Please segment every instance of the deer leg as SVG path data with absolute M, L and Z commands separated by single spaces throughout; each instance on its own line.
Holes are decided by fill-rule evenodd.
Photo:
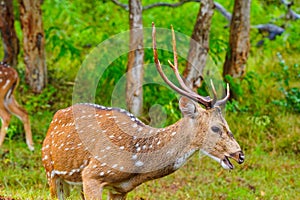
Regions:
M 114 193 L 111 191 L 109 191 L 108 196 L 108 198 L 106 199 L 111 200 L 125 200 L 126 198 L 127 193 Z
M 84 199 L 89 200 L 102 200 L 102 195 L 104 187 L 107 183 L 99 181 L 100 180 L 95 179 L 92 179 L 88 180 L 83 180 L 83 189 Z
M 2 106 L 4 105 L 0 105 L 0 115 L 2 123 L 1 131 L 0 136 L 0 147 L 1 147 L 4 141 L 7 131 L 9 124 L 10 123 L 11 115 L 8 110 L 4 109 L 6 108 Z
M 103 180 L 99 179 L 99 176 L 95 176 L 93 170 L 90 170 L 88 167 L 83 170 L 82 175 L 83 188 L 84 198 L 87 200 L 102 200 L 102 197 L 104 186 L 108 184 L 107 183 L 102 181 Z
M 26 137 L 26 142 L 28 146 L 28 147 L 32 152 L 34 149 L 33 143 L 31 130 L 29 118 L 27 113 L 16 101 L 13 96 L 8 100 L 7 101 L 7 108 L 11 113 L 15 115 L 23 122 L 24 126 L 25 133 Z
M 83 186 L 81 186 L 81 193 L 80 191 L 81 199 L 84 200 L 85 200 L 83 189 Z
M 51 178 L 49 182 L 51 197 L 53 199 L 65 200 L 66 199 L 70 196 L 70 193 L 69 184 L 65 182 L 65 181 L 60 178 L 55 176 L 56 177 Z
M 62 179 L 61 182 L 61 187 L 63 188 L 62 191 L 63 191 L 62 194 L 63 192 L 62 196 L 63 198 L 61 199 L 67 199 L 70 195 L 70 185 L 64 181 Z
M 56 187 L 57 182 L 56 184 L 57 180 L 56 182 L 57 177 L 51 177 L 53 178 L 49 178 L 48 181 L 50 191 L 51 197 L 51 199 L 54 199 L 58 197 L 56 190 L 57 190 L 57 185 Z
M 53 174 L 53 170 L 54 170 L 50 160 L 47 158 L 45 161 L 44 159 L 50 155 L 50 153 L 48 149 L 46 150 L 47 151 L 43 150 L 43 163 L 47 173 L 46 174 L 49 186 L 51 197 L 51 199 L 63 199 L 61 193 L 65 192 L 63 190 L 64 188 L 60 186 L 64 183 L 60 182 L 62 181 L 57 175 Z

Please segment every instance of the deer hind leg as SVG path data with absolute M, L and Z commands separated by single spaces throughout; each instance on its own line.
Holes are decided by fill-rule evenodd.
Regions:
M 10 122 L 11 116 L 10 112 L 3 106 L 5 105 L 0 105 L 0 115 L 2 123 L 2 125 L 0 135 L 0 147 L 1 147 L 4 141 L 7 131 L 8 127 Z
M 13 114 L 17 116 L 23 123 L 24 124 L 24 128 L 26 136 L 26 142 L 28 146 L 28 147 L 32 152 L 34 149 L 33 143 L 31 130 L 29 118 L 27 112 L 18 104 L 13 96 L 10 96 L 9 99 L 6 100 L 7 105 L 6 106 L 9 111 Z
M 108 196 L 108 198 L 106 199 L 111 200 L 125 200 L 126 198 L 127 193 L 114 193 L 111 191 L 109 191 Z

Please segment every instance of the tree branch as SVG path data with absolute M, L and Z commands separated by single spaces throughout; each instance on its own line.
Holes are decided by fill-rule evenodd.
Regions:
M 272 24 L 257 24 L 259 25 L 255 25 L 251 27 L 254 28 L 258 29 L 260 33 L 267 32 L 268 34 L 268 36 L 267 36 L 270 40 L 274 40 L 277 35 L 281 35 L 285 30 L 285 29 L 279 26 Z
M 286 6 L 288 10 L 286 14 L 286 19 L 295 20 L 296 20 L 300 19 L 300 14 L 299 14 L 294 11 L 293 11 L 291 7 L 294 5 L 294 1 L 288 2 L 285 0 L 281 0 L 281 3 L 285 5 Z
M 232 16 L 232 14 L 227 11 L 220 3 L 216 2 L 214 2 L 214 3 L 216 10 L 218 10 L 230 23 Z
M 258 29 L 259 33 L 263 34 L 264 32 L 268 34 L 265 37 L 269 39 L 270 40 L 275 40 L 276 38 L 276 36 L 280 36 L 285 30 L 285 29 L 276 25 L 272 24 L 260 24 L 256 25 L 250 27 Z M 263 45 L 264 43 L 264 39 L 263 39 L 259 41 L 258 41 L 256 45 L 258 47 Z
M 181 6 L 182 5 L 189 2 L 201 2 L 201 0 L 181 0 L 180 2 L 176 3 L 171 3 L 161 2 L 148 5 L 143 7 L 143 10 L 147 10 L 155 7 L 165 6 L 166 7 L 172 7 L 172 8 Z
M 166 7 L 170 7 L 175 8 L 173 7 L 178 7 L 186 3 L 193 2 L 201 2 L 201 0 L 182 0 L 176 3 L 172 3 L 160 2 L 152 4 L 145 6 L 144 6 L 142 10 L 144 11 L 145 10 L 151 9 L 157 7 L 165 6 Z M 117 0 L 111 0 L 112 2 L 118 6 L 123 8 L 127 11 L 129 10 L 129 6 L 126 4 L 124 4 L 120 2 Z
M 127 11 L 129 11 L 129 6 L 126 4 L 124 4 L 120 2 L 117 0 L 111 0 L 112 2 L 118 6 L 122 7 L 123 8 Z

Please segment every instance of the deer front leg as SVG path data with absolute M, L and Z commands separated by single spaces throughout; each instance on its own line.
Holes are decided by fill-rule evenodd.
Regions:
M 80 193 L 81 199 L 84 200 L 85 200 L 83 189 L 83 186 L 81 186 L 80 191 L 81 189 Z
M 29 118 L 27 113 L 16 101 L 13 96 L 8 100 L 7 101 L 7 107 L 10 112 L 15 115 L 23 122 L 24 126 L 24 128 L 26 136 L 26 142 L 28 146 L 28 147 L 32 152 L 34 149 L 33 143 L 31 130 Z
M 88 167 L 84 169 L 82 173 L 83 190 L 84 198 L 87 200 L 102 200 L 102 195 L 104 187 L 107 183 L 102 181 L 99 176 L 95 175 L 94 171 L 89 169 Z
M 70 192 L 68 183 L 67 183 L 60 178 L 56 176 L 52 177 L 54 178 L 49 179 L 49 183 L 51 196 L 52 199 L 56 199 L 56 198 L 60 200 L 64 200 L 68 198 L 70 196 Z
M 0 115 L 2 122 L 2 124 L 0 136 L 0 146 L 1 148 L 2 144 L 4 141 L 7 131 L 10 121 L 11 117 L 11 115 L 6 109 L 1 106 L 0 109 Z

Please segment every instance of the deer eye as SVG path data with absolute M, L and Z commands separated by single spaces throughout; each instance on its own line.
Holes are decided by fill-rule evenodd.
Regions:
M 211 129 L 213 132 L 218 133 L 220 132 L 220 128 L 216 126 L 212 126 Z

